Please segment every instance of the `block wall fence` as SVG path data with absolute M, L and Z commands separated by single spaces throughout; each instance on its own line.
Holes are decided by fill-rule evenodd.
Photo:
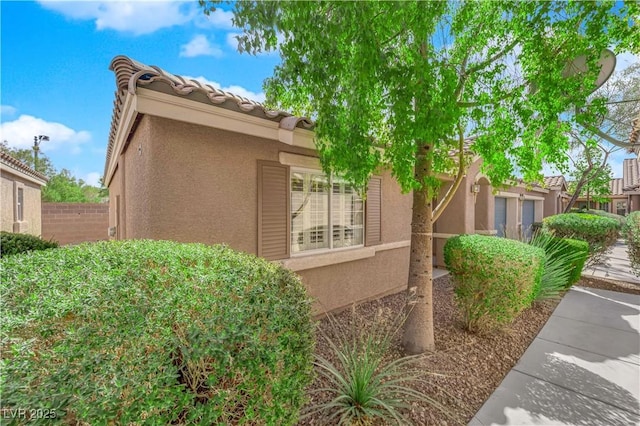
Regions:
M 108 240 L 109 212 L 109 204 L 81 203 L 46 203 L 42 202 L 42 238 L 48 240 L 52 239 L 56 241 L 61 245 L 75 244 L 90 241 Z

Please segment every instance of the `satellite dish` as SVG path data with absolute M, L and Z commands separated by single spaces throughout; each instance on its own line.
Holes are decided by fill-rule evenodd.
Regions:
M 600 72 L 590 93 L 594 92 L 606 82 L 614 72 L 616 64 L 616 55 L 609 49 L 604 49 L 601 53 L 600 58 L 597 64 L 600 68 Z M 562 73 L 565 78 L 584 73 L 588 71 L 587 60 L 586 55 L 580 55 L 566 65 Z M 534 94 L 539 90 L 538 85 L 534 82 L 529 83 L 529 95 Z
M 601 54 L 597 64 L 600 68 L 600 71 L 593 88 L 591 92 L 592 93 L 603 85 L 610 77 L 615 70 L 616 62 L 616 56 L 610 49 L 604 49 Z M 580 55 L 565 67 L 562 73 L 563 77 L 570 77 L 578 74 L 582 74 L 588 71 L 587 59 L 586 55 Z

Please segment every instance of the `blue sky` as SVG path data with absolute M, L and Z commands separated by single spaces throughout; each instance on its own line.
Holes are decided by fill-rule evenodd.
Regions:
M 174 74 L 200 78 L 231 92 L 260 101 L 264 99 L 262 85 L 280 59 L 275 53 L 256 56 L 237 53 L 234 37 L 238 30 L 231 26 L 231 12 L 220 10 L 210 17 L 205 17 L 194 1 L 110 1 L 98 2 L 48 1 L 42 2 L 0 1 L 1 61 L 0 92 L 1 115 L 0 138 L 15 147 L 30 148 L 35 135 L 49 135 L 50 141 L 42 143 L 41 148 L 52 160 L 55 167 L 69 169 L 75 176 L 95 185 L 102 174 L 115 90 L 114 74 L 107 69 L 113 56 L 123 54 L 149 65 L 156 65 Z M 620 178 L 622 158 L 629 156 L 620 151 L 611 160 L 614 175 Z M 629 54 L 618 55 L 618 69 L 640 59 Z M 547 167 L 546 173 L 555 173 Z
M 152 2 L 148 1 L 126 2 L 50 2 L 2 1 L 0 5 L 1 21 L 1 138 L 14 147 L 30 148 L 35 135 L 49 135 L 50 141 L 41 143 L 42 149 L 52 160 L 55 167 L 69 169 L 76 176 L 96 185 L 103 170 L 114 97 L 115 79 L 108 67 L 113 56 L 123 54 L 149 65 L 156 65 L 174 74 L 205 78 L 225 89 L 259 101 L 263 100 L 262 83 L 280 60 L 277 54 L 250 56 L 236 52 L 234 34 L 238 31 L 231 26 L 231 13 L 220 10 L 208 19 L 197 7 L 197 2 Z

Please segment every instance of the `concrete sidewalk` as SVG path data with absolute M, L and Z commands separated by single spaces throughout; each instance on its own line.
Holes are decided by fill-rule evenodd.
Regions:
M 613 247 L 612 253 L 608 255 L 604 263 L 585 269 L 582 274 L 584 276 L 591 276 L 608 279 L 633 283 L 640 285 L 640 278 L 632 274 L 630 269 L 627 251 L 627 247 L 623 240 L 619 240 Z
M 496 391 L 492 394 L 472 420 L 470 425 L 640 425 L 640 296 L 590 288 L 574 287 L 564 297 L 544 327 L 514 368 L 510 371 Z

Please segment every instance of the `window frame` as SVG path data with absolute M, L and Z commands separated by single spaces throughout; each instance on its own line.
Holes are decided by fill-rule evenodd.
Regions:
M 328 229 L 329 247 L 316 249 L 306 250 L 294 252 L 293 247 L 293 221 L 291 218 L 291 207 L 288 212 L 290 224 L 289 229 L 289 244 L 290 258 L 302 257 L 321 254 L 352 250 L 365 247 L 366 239 L 366 203 L 364 198 L 360 194 L 359 196 L 362 203 L 362 244 L 345 247 L 334 248 L 332 206 L 333 188 L 334 178 L 340 182 L 347 183 L 347 181 L 339 177 L 333 175 L 327 176 L 324 171 L 307 167 L 289 166 L 289 173 L 288 191 L 289 203 L 291 203 L 292 189 L 292 181 L 294 173 L 317 174 L 321 174 L 328 179 L 328 207 L 327 211 L 328 219 Z
M 17 187 L 16 194 L 16 222 L 23 222 L 24 220 L 24 188 L 20 187 Z

